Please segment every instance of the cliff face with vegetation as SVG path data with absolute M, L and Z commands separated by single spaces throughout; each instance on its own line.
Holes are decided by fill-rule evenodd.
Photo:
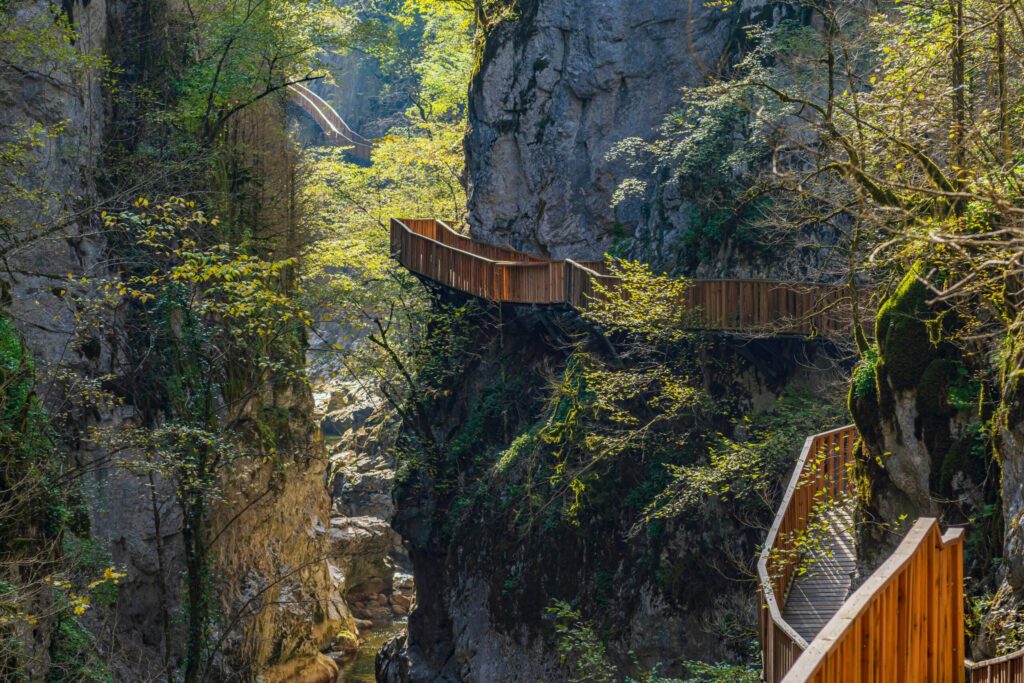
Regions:
M 582 325 L 575 313 L 476 310 L 465 323 L 454 371 L 426 409 L 438 451 L 405 455 L 396 490 L 396 527 L 406 541 L 417 582 L 417 607 L 410 617 L 408 637 L 392 643 L 377 662 L 381 680 L 566 680 L 584 666 L 559 629 L 569 623 L 592 624 L 613 663 L 635 673 L 659 667 L 664 674 L 683 675 L 689 660 L 749 662 L 756 608 L 748 580 L 762 531 L 773 516 L 768 504 L 807 431 L 828 427 L 836 418 L 822 398 L 836 389 L 837 369 L 829 346 L 795 340 L 738 341 L 723 337 L 693 337 L 676 349 L 680 357 L 700 357 L 692 391 L 705 393 L 709 412 L 659 414 L 657 394 L 624 398 L 621 404 L 641 421 L 633 432 L 619 433 L 611 416 L 603 413 L 590 364 L 618 366 L 625 394 L 635 360 L 615 359 L 624 348 Z M 758 476 L 733 478 L 708 463 L 708 455 L 730 449 L 761 458 Z M 601 455 L 588 451 L 610 434 L 616 452 Z M 717 489 L 728 481 L 737 488 L 727 494 Z M 581 348 L 571 340 L 594 334 Z M 415 442 L 423 437 L 409 431 L 405 437 Z
M 533 0 L 517 4 L 514 18 L 498 24 L 486 34 L 469 98 L 470 132 L 466 141 L 469 220 L 473 236 L 497 244 L 509 244 L 544 256 L 600 259 L 612 246 L 636 239 L 638 249 L 689 265 L 699 256 L 691 243 L 687 260 L 673 253 L 701 210 L 685 182 L 669 177 L 670 170 L 645 169 L 667 185 L 640 200 L 616 206 L 621 184 L 639 174 L 629 140 L 653 142 L 670 114 L 681 108 L 680 91 L 722 76 L 724 67 L 748 43 L 742 27 L 764 21 L 777 22 L 792 13 L 781 6 L 739 2 L 726 13 L 719 6 L 664 2 Z M 717 145 L 728 146 L 730 130 L 715 131 Z M 735 183 L 744 170 L 737 167 Z
M 677 103 L 681 86 L 701 83 L 728 50 L 735 25 L 709 8 L 670 2 L 537 0 L 519 4 L 517 18 L 498 25 L 487 36 L 470 95 L 470 133 L 466 141 L 470 224 L 475 237 L 554 257 L 599 258 L 619 235 L 610 205 L 613 193 L 628 171 L 605 160 L 614 144 L 631 136 L 650 136 Z
M 148 15 L 127 3 L 95 1 L 54 6 L 46 3 L 17 3 L 3 8 L 4 65 L 0 68 L 0 115 L 5 158 L 3 214 L 5 371 L 29 366 L 48 438 L 31 457 L 61 473 L 45 484 L 54 518 L 38 541 L 53 563 L 40 566 L 47 579 L 26 573 L 26 602 L 13 613 L 35 624 L 24 640 L 33 650 L 2 651 L 3 677 L 27 674 L 34 680 L 142 680 L 182 670 L 186 657 L 189 552 L 184 534 L 182 470 L 160 462 L 148 435 L 171 429 L 175 393 L 158 388 L 174 371 L 150 362 L 173 343 L 158 341 L 160 321 L 146 328 L 137 309 L 106 299 L 110 281 L 127 281 L 138 253 L 100 212 L 119 210 L 145 195 L 181 191 L 201 178 L 181 173 L 181 158 L 163 157 L 147 145 L 160 133 L 138 98 L 156 95 L 140 86 L 162 87 L 155 75 L 180 58 L 180 47 L 157 38 L 173 27 L 159 2 Z M 203 529 L 208 584 L 203 591 L 218 622 L 202 649 L 201 677 L 232 671 L 248 677 L 264 671 L 270 680 L 330 680 L 338 666 L 320 653 L 336 644 L 342 657 L 352 655 L 356 628 L 345 601 L 345 585 L 330 563 L 338 551 L 326 539 L 331 513 L 323 444 L 316 439 L 309 388 L 282 372 L 233 409 L 239 456 L 230 472 L 209 473 L 206 485 L 215 490 Z M 285 135 L 282 104 L 268 101 L 259 114 L 233 126 L 236 144 L 277 145 L 286 168 L 238 158 L 234 162 L 277 189 L 288 187 L 279 173 L 293 174 L 296 156 Z M 281 225 L 271 206 L 279 200 L 264 192 L 259 199 L 261 220 Z M 36 582 L 56 582 L 55 596 L 40 599 Z M 176 318 L 172 340 L 186 337 L 184 316 Z M 4 553 L 12 553 L 10 535 L 25 532 L 4 526 Z M 275 458 L 252 453 L 267 444 L 269 429 Z M 92 595 L 83 586 L 95 581 L 109 593 Z M 19 336 L 25 343 L 25 361 L 14 353 Z M 177 390 L 190 392 L 183 370 Z M 222 363 L 246 362 L 230 355 Z

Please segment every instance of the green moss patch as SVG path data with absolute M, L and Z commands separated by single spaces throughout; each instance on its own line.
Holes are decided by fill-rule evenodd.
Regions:
M 930 337 L 928 325 L 935 317 L 928 304 L 929 293 L 927 288 L 919 278 L 922 266 L 918 263 L 904 278 L 897 289 L 886 301 L 879 310 L 876 321 L 876 336 L 880 356 L 884 361 L 888 377 L 894 389 L 904 391 L 914 389 L 928 366 L 938 355 L 938 349 Z

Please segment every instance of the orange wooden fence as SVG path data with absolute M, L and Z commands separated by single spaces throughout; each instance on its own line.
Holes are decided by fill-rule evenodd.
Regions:
M 1011 654 L 979 662 L 966 662 L 967 675 L 969 683 L 1024 683 L 1024 650 L 1019 650 Z
M 840 501 L 854 490 L 850 472 L 855 444 L 859 437 L 855 427 L 851 425 L 812 436 L 806 439 L 758 562 L 759 596 L 761 604 L 759 629 L 762 648 L 764 679 L 769 683 L 780 682 L 809 644 L 782 618 L 784 605 L 799 559 L 793 550 L 799 534 L 807 531 L 812 512 L 821 505 Z
M 963 529 L 951 529 L 942 534 L 935 518 L 920 518 L 897 549 L 845 603 L 799 658 L 784 679 L 784 683 L 964 683 L 963 563 Z
M 433 219 L 391 219 L 391 251 L 405 267 L 445 286 L 496 302 L 510 303 L 565 304 L 583 310 L 599 295 L 600 287 L 613 288 L 618 282 L 601 263 L 543 259 L 509 248 L 480 243 L 458 233 L 443 222 Z M 844 306 L 845 288 L 831 285 L 809 285 L 761 280 L 691 280 L 684 305 L 699 311 L 698 324 L 709 328 L 756 332 L 836 335 L 848 330 L 850 317 Z
M 391 250 L 405 267 L 425 277 L 452 288 L 481 298 L 504 303 L 537 303 L 542 304 L 563 303 L 565 286 L 563 262 L 539 259 L 509 249 L 476 243 L 458 234 L 442 222 L 435 220 L 391 220 Z M 475 251 L 462 250 L 463 245 Z
M 293 102 L 315 121 L 328 139 L 334 144 L 348 148 L 348 153 L 361 160 L 367 161 L 371 160 L 372 142 L 354 132 L 329 104 L 314 92 L 302 84 L 294 84 L 289 87 L 289 93 Z

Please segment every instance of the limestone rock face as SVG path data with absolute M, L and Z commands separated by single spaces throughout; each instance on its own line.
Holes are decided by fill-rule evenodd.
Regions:
M 610 244 L 614 227 L 609 202 L 625 171 L 605 161 L 614 143 L 631 136 L 652 138 L 665 115 L 678 105 L 681 86 L 699 84 L 729 47 L 733 20 L 700 4 L 668 0 L 534 0 L 522 3 L 522 17 L 492 29 L 488 37 L 479 71 L 470 88 L 470 131 L 466 141 L 470 223 L 475 238 L 556 257 L 599 258 Z
M 988 464 L 977 444 L 982 415 L 978 414 L 978 389 L 965 380 L 969 370 L 955 347 L 940 336 L 951 334 L 956 323 L 953 314 L 944 314 L 929 303 L 929 293 L 915 271 L 908 274 L 879 310 L 876 323 L 877 358 L 856 371 L 850 395 L 850 407 L 869 457 L 860 458 L 861 466 L 871 484 L 864 515 L 883 524 L 860 524 L 858 554 L 864 570 L 872 569 L 890 553 L 900 537 L 898 519 L 913 520 L 921 516 L 941 516 L 944 523 L 960 523 L 966 510 L 974 510 L 979 516 L 985 505 Z M 928 325 L 941 333 L 933 342 Z
M 724 623 L 756 624 L 755 597 L 728 578 L 710 558 L 752 558 L 764 536 L 749 524 L 741 524 L 728 505 L 701 504 L 699 513 L 679 515 L 653 534 L 630 534 L 633 516 L 625 502 L 644 474 L 631 469 L 637 460 L 625 456 L 601 476 L 610 493 L 581 517 L 579 526 L 567 523 L 557 513 L 528 527 L 521 522 L 530 514 L 525 492 L 538 480 L 530 447 L 505 460 L 513 444 L 545 417 L 552 370 L 565 361 L 559 346 L 544 336 L 555 324 L 539 317 L 556 313 L 523 311 L 505 317 L 500 332 L 481 325 L 472 345 L 473 357 L 431 416 L 439 434 L 450 434 L 449 446 L 472 428 L 472 447 L 451 451 L 457 475 L 438 483 L 423 468 L 397 483 L 395 525 L 409 550 L 416 581 L 416 606 L 409 616 L 408 637 L 392 640 L 377 657 L 378 681 L 565 681 L 572 675 L 563 669 L 548 608 L 556 598 L 568 601 L 596 625 L 612 656 L 627 661 L 635 654 L 641 667 L 661 666 L 661 676 L 680 676 L 686 659 L 727 660 L 743 657 L 749 638 L 732 638 Z M 832 362 L 798 339 L 763 339 L 708 351 L 708 381 L 728 396 L 768 411 L 784 387 L 821 388 L 835 381 Z M 474 406 L 515 403 L 518 415 L 497 411 L 483 418 Z M 517 382 L 512 389 L 498 385 L 494 379 L 514 370 Z M 568 315 L 557 322 L 570 325 Z
M 374 517 L 347 517 L 343 518 L 332 518 L 328 536 L 332 556 L 335 562 L 344 568 L 346 594 L 353 599 L 364 596 L 375 596 L 391 589 L 394 567 L 387 557 L 394 545 L 396 536 L 388 521 Z
M 298 683 L 333 680 L 327 676 L 325 667 L 338 671 L 333 661 L 319 656 L 319 652 L 345 642 L 346 635 L 356 632 L 355 622 L 349 610 L 324 535 L 330 512 L 330 496 L 324 484 L 323 462 L 315 459 L 293 465 L 288 477 L 277 481 L 268 467 L 254 467 L 251 472 L 238 472 L 233 482 L 240 489 L 220 511 L 218 523 L 236 514 L 245 505 L 250 505 L 234 524 L 229 525 L 215 546 L 218 592 L 227 615 L 248 615 L 233 632 L 226 635 L 225 649 L 234 670 L 269 670 L 268 681 L 291 681 Z M 276 494 L 259 499 L 259 493 L 273 489 Z
M 4 201 L 0 208 L 0 232 L 5 262 L 0 281 L 0 308 L 19 330 L 32 354 L 37 368 L 38 393 L 50 408 L 68 405 L 65 383 L 102 373 L 109 363 L 110 348 L 96 330 L 77 330 L 68 275 L 94 277 L 102 268 L 104 241 L 98 236 L 97 225 L 88 209 L 97 201 L 93 172 L 100 150 L 105 121 L 101 74 L 86 69 L 76 70 L 51 60 L 45 48 L 37 53 L 27 49 L 4 55 L 0 69 L 0 145 L 20 148 L 16 141 L 30 134 L 37 146 L 13 163 L 6 158 L 2 165 L 3 182 L 30 191 L 32 199 Z M 105 49 L 108 35 L 108 14 L 119 0 L 71 0 L 59 6 L 47 1 L 29 0 L 4 6 L 4 29 L 18 32 L 29 29 L 42 45 L 63 45 L 63 38 L 54 21 L 54 12 L 66 12 L 77 25 L 76 55 L 95 54 Z M 26 672 L 32 680 L 44 680 L 50 665 L 50 624 L 43 618 L 24 638 Z M 73 408 L 71 419 L 80 417 Z
M 1007 355 L 1002 385 L 1002 407 L 997 416 L 997 449 L 1002 468 L 1003 515 L 1005 532 L 1003 557 L 1008 582 L 1020 601 L 1024 602 L 1024 523 L 1024 381 L 1012 372 L 1012 368 L 1019 367 L 1024 358 L 1024 344 L 1018 341 Z
M 56 64 L 31 64 L 22 69 L 0 67 L 0 130 L 23 131 L 37 125 L 59 131 L 57 135 L 40 137 L 42 148 L 38 149 L 19 183 L 39 193 L 43 200 L 26 207 L 11 207 L 15 215 L 1 217 L 5 223 L 9 220 L 16 234 L 4 236 L 8 241 L 26 244 L 5 254 L 8 262 L 3 279 L 10 285 L 8 314 L 20 328 L 39 363 L 96 367 L 105 351 L 101 338 L 77 338 L 72 305 L 65 295 L 69 275 L 95 277 L 102 257 L 103 240 L 98 237 L 96 218 L 88 210 L 98 199 L 93 175 L 99 154 L 105 121 L 101 74 L 90 71 L 70 73 Z M 77 25 L 79 53 L 96 54 L 106 49 L 108 4 L 106 0 L 66 3 L 67 10 Z M 18 10 L 27 26 L 34 20 L 28 17 L 48 17 L 53 8 L 50 2 L 36 2 Z M 45 206 L 41 216 L 37 209 L 40 204 Z

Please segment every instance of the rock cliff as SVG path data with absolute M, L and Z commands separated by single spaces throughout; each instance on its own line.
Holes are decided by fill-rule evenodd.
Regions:
M 476 238 L 554 257 L 594 258 L 602 255 L 617 234 L 610 206 L 613 191 L 629 172 L 605 159 L 614 144 L 628 137 L 654 138 L 666 114 L 678 106 L 681 86 L 698 85 L 717 70 L 721 59 L 730 49 L 737 24 L 735 18 L 701 4 L 670 1 L 634 2 L 627 0 L 532 0 L 520 3 L 519 19 L 499 24 L 487 34 L 478 71 L 470 87 L 470 130 L 466 142 L 470 225 Z
M 131 201 L 122 191 L 168 193 L 174 190 L 149 177 L 134 177 L 131 190 L 119 189 L 116 197 L 99 179 L 114 174 L 106 164 L 125 149 L 125 130 L 144 129 L 123 97 L 157 62 L 155 52 L 180 48 L 152 37 L 161 15 L 120 0 L 89 0 L 62 3 L 24 2 L 9 10 L 40 39 L 54 31 L 52 46 L 68 45 L 59 62 L 38 61 L 33 50 L 4 56 L 0 71 L 0 143 L 8 143 L 19 131 L 46 131 L 25 162 L 2 173 L 30 190 L 35 201 L 0 205 L 4 257 L 3 304 L 35 357 L 43 397 L 60 430 L 61 448 L 82 472 L 81 499 L 88 518 L 81 542 L 105 564 L 127 572 L 111 605 L 95 605 L 83 618 L 116 681 L 155 680 L 168 662 L 180 670 L 184 606 L 181 516 L 173 485 L 160 474 L 139 465 L 137 452 L 115 450 L 88 437 L 93 429 L 114 433 L 119 425 L 137 427 L 147 419 L 128 403 L 95 405 L 79 400 L 100 390 L 117 392 L 124 360 L 116 346 L 123 321 L 112 314 L 83 325 L 81 296 L 88 288 L 68 280 L 108 278 L 107 264 L 118 261 L 117 246 L 105 241 L 100 209 Z M 209 649 L 215 668 L 251 677 L 263 672 L 268 681 L 329 681 L 339 666 L 319 653 L 333 645 L 342 657 L 351 655 L 356 627 L 334 564 L 327 532 L 332 514 L 324 447 L 315 440 L 310 391 L 298 384 L 282 382 L 259 393 L 263 409 L 280 417 L 275 437 L 295 447 L 277 463 L 242 461 L 212 516 L 210 539 L 219 621 Z M 32 677 L 43 681 L 47 676 L 50 633 L 43 622 L 37 627 Z M 282 109 L 275 104 L 264 111 L 264 130 L 281 124 Z M 105 53 L 121 71 L 107 74 L 97 58 Z M 97 57 L 94 68 L 63 68 L 88 56 Z M 104 88 L 104 78 L 123 79 L 118 88 Z M 278 159 L 295 153 L 287 148 Z
M 712 500 L 691 513 L 635 528 L 644 500 L 665 484 L 663 467 L 630 450 L 601 465 L 582 501 L 585 511 L 576 522 L 565 520 L 561 500 L 546 485 L 544 445 L 536 445 L 536 419 L 545 415 L 552 377 L 566 370 L 565 341 L 557 330 L 578 330 L 571 318 L 549 313 L 505 310 L 499 323 L 482 313 L 463 368 L 430 413 L 440 439 L 446 439 L 443 463 L 417 469 L 398 480 L 395 525 L 408 547 L 417 584 L 417 607 L 410 616 L 408 636 L 389 643 L 378 659 L 378 674 L 383 681 L 568 681 L 548 609 L 557 598 L 571 603 L 596 623 L 615 661 L 628 670 L 661 664 L 665 675 L 680 674 L 685 660 L 744 660 L 756 617 L 753 590 L 740 577 L 749 572 L 762 531 L 735 507 Z M 826 348 L 793 340 L 730 343 L 723 338 L 708 345 L 706 385 L 724 403 L 756 415 L 773 408 L 779 392 L 796 387 L 823 389 L 836 378 Z M 693 436 L 678 457 L 687 462 L 700 461 L 708 446 L 707 433 Z M 766 525 L 771 513 L 767 505 L 751 515 Z M 722 431 L 734 429 L 723 416 Z

